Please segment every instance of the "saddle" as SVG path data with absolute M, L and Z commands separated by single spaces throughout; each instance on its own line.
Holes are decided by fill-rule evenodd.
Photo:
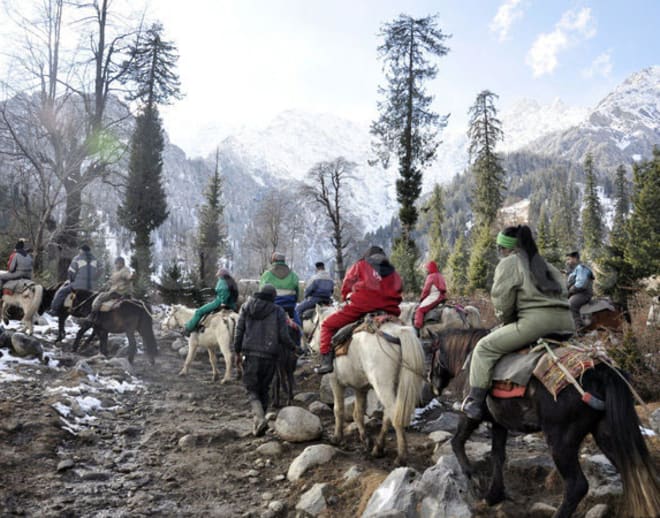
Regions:
M 217 308 L 209 313 L 205 314 L 200 320 L 195 331 L 201 334 L 206 330 L 206 325 L 213 316 L 224 311 L 231 311 L 228 307 L 222 305 Z
M 9 295 L 20 294 L 26 291 L 36 284 L 36 283 L 29 279 L 12 279 L 4 282 L 2 290 L 2 295 Z
M 348 350 L 354 334 L 365 331 L 374 334 L 378 334 L 387 340 L 398 344 L 398 339 L 387 334 L 379 331 L 381 326 L 387 323 L 391 322 L 399 324 L 403 324 L 399 318 L 383 311 L 378 312 L 368 313 L 356 321 L 346 325 L 339 329 L 332 337 L 331 344 L 334 350 L 335 357 L 342 356 L 348 354 Z
M 110 299 L 102 303 L 99 309 L 100 312 L 108 312 L 113 310 L 119 306 L 123 302 L 130 299 L 130 297 L 119 297 L 117 298 Z
M 464 324 L 466 324 L 467 313 L 462 305 L 458 304 L 451 304 L 446 302 L 440 304 L 425 314 L 424 319 L 424 324 L 429 323 L 441 323 L 443 310 L 446 308 L 454 309 L 458 314 L 463 321 Z
M 496 364 L 493 374 L 493 384 L 490 391 L 492 397 L 503 399 L 525 396 L 527 386 L 532 376 L 539 380 L 552 395 L 556 399 L 559 393 L 571 383 L 570 378 L 579 379 L 586 371 L 595 367 L 600 361 L 601 352 L 591 349 L 574 345 L 563 340 L 567 337 L 554 336 L 541 338 L 538 342 L 518 351 L 506 355 Z M 552 354 L 548 352 L 547 348 L 553 350 Z

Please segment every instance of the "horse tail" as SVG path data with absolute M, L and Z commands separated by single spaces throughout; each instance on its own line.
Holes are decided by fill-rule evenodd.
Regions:
M 634 406 L 630 390 L 618 373 L 608 367 L 606 376 L 605 423 L 607 430 L 602 433 L 610 444 L 613 460 L 620 473 L 624 489 L 623 495 L 624 515 L 629 516 L 647 517 L 660 516 L 660 486 L 654 464 L 640 430 L 640 422 Z
M 401 342 L 401 361 L 395 406 L 392 417 L 393 426 L 405 427 L 410 423 L 410 419 L 420 397 L 425 378 L 424 373 L 424 355 L 422 346 L 412 327 L 406 326 L 401 328 L 398 335 Z
M 37 315 L 43 296 L 43 286 L 39 284 L 34 284 L 30 289 L 32 293 L 32 299 L 30 303 L 24 310 L 24 317 L 26 321 L 31 321 L 36 313 Z
M 153 329 L 152 318 L 146 308 L 142 307 L 142 314 L 140 318 L 140 334 L 149 357 L 154 358 L 158 352 L 158 347 L 156 338 Z

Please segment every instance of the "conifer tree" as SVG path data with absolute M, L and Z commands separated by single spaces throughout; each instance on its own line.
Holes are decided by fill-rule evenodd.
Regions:
M 549 212 L 552 215 L 550 219 L 550 232 L 556 241 L 561 256 L 565 254 L 578 249 L 579 237 L 579 218 L 578 191 L 573 179 L 573 175 L 567 172 L 557 171 L 553 183 L 552 192 L 553 194 L 550 200 Z
M 449 253 L 443 236 L 442 229 L 445 219 L 445 211 L 443 199 L 443 190 L 441 186 L 436 183 L 432 192 L 431 196 L 422 210 L 426 215 L 429 225 L 428 233 L 429 237 L 429 245 L 428 256 L 429 260 L 435 261 L 441 269 L 446 263 Z
M 140 36 L 131 50 L 133 59 L 130 70 L 130 78 L 137 86 L 134 94 L 128 99 L 140 101 L 142 108 L 136 119 L 136 126 L 132 137 L 126 193 L 124 201 L 117 211 L 120 223 L 135 234 L 135 254 L 131 262 L 136 271 L 135 294 L 140 297 L 144 297 L 151 283 L 150 276 L 152 270 L 150 233 L 164 222 L 168 215 L 166 197 L 162 182 L 162 153 L 164 146 L 162 124 L 158 110 L 158 104 L 166 104 L 172 98 L 180 98 L 180 89 L 178 77 L 174 72 L 178 56 L 174 45 L 162 39 L 163 26 L 155 23 L 144 36 Z
M 468 282 L 467 275 L 467 270 L 469 261 L 467 247 L 467 241 L 463 233 L 460 233 L 454 245 L 453 251 L 448 260 L 449 278 L 449 292 L 457 294 L 465 294 Z
M 614 192 L 614 198 L 615 212 L 613 220 L 612 230 L 610 236 L 611 245 L 616 241 L 622 244 L 625 242 L 626 228 L 626 224 L 630 210 L 630 202 L 628 184 L 626 177 L 626 171 L 624 166 L 620 165 L 617 170 L 615 179 Z
M 498 261 L 495 241 L 495 237 L 489 226 L 484 225 L 474 230 L 478 233 L 476 233 L 471 251 L 467 274 L 468 282 L 468 288 L 471 290 L 489 290 L 493 280 L 495 267 Z
M 436 114 L 430 108 L 433 97 L 425 92 L 423 83 L 436 77 L 438 68 L 428 60 L 433 57 L 441 57 L 449 51 L 444 42 L 447 37 L 437 25 L 437 15 L 417 19 L 402 14 L 397 19 L 383 25 L 380 34 L 384 41 L 378 50 L 384 64 L 387 86 L 379 89 L 384 99 L 378 102 L 379 118 L 371 124 L 371 132 L 375 139 L 373 148 L 379 160 L 386 169 L 393 154 L 398 160 L 399 176 L 396 185 L 402 234 L 393 244 L 398 257 L 413 263 L 406 265 L 398 265 L 404 272 L 404 281 L 410 290 L 417 289 L 417 275 L 405 279 L 405 272 L 414 272 L 419 251 L 410 237 L 419 216 L 415 204 L 421 192 L 423 170 L 434 158 L 439 142 L 438 132 L 446 125 L 447 117 Z
M 205 286 L 213 286 L 219 257 L 226 237 L 223 224 L 224 206 L 221 199 L 222 193 L 222 180 L 219 169 L 219 150 L 216 150 L 216 157 L 214 173 L 211 177 L 205 193 L 205 202 L 200 211 L 198 235 L 199 247 L 199 274 L 200 282 Z
M 638 279 L 660 272 L 660 222 L 658 215 L 658 207 L 660 207 L 660 148 L 655 147 L 653 151 L 653 158 L 649 161 L 633 164 L 633 171 L 632 212 L 628 222 L 628 235 L 625 259 L 631 265 L 634 277 Z
M 539 218 L 537 233 L 537 246 L 542 256 L 550 263 L 559 268 L 563 267 L 562 254 L 559 248 L 557 240 L 553 234 L 548 221 L 547 212 L 545 206 L 542 206 Z
M 593 159 L 591 154 L 587 154 L 584 165 L 585 179 L 584 205 L 582 212 L 582 231 L 584 242 L 583 251 L 585 256 L 592 259 L 596 259 L 600 257 L 604 238 L 603 212 L 597 192 L 596 187 L 596 177 L 593 165 Z

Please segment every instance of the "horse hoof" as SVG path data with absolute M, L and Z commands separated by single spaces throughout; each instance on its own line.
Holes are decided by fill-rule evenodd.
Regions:
M 505 500 L 505 495 L 503 491 L 498 491 L 492 494 L 491 493 L 491 492 L 488 493 L 485 498 L 486 501 L 489 506 L 493 506 Z
M 329 438 L 330 445 L 331 444 L 336 446 L 340 445 L 343 438 L 335 435 L 331 435 Z
M 186 374 L 187 373 L 183 370 L 179 372 L 178 375 L 179 376 L 185 376 Z
M 384 449 L 376 445 L 372 450 L 371 454 L 372 454 L 373 457 L 378 458 L 382 457 L 384 454 Z
M 402 467 L 407 466 L 407 461 L 405 457 L 401 457 L 397 456 L 395 459 L 394 464 L 396 467 Z

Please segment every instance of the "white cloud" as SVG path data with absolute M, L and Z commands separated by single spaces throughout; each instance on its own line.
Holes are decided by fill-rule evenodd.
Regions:
M 512 24 L 518 19 L 522 18 L 523 12 L 521 8 L 517 8 L 521 0 L 507 0 L 499 7 L 495 16 L 489 26 L 490 30 L 498 34 L 498 39 L 502 41 L 506 40 Z
M 596 35 L 595 21 L 591 15 L 591 8 L 583 8 L 579 11 L 567 10 L 550 33 L 542 33 L 536 39 L 526 57 L 526 62 L 532 69 L 534 78 L 547 74 L 552 73 L 558 64 L 557 54 L 585 40 L 591 38 Z
M 590 78 L 598 76 L 605 78 L 610 76 L 612 71 L 613 65 L 611 61 L 611 51 L 608 50 L 595 58 L 589 67 L 582 70 L 582 76 L 586 78 Z

